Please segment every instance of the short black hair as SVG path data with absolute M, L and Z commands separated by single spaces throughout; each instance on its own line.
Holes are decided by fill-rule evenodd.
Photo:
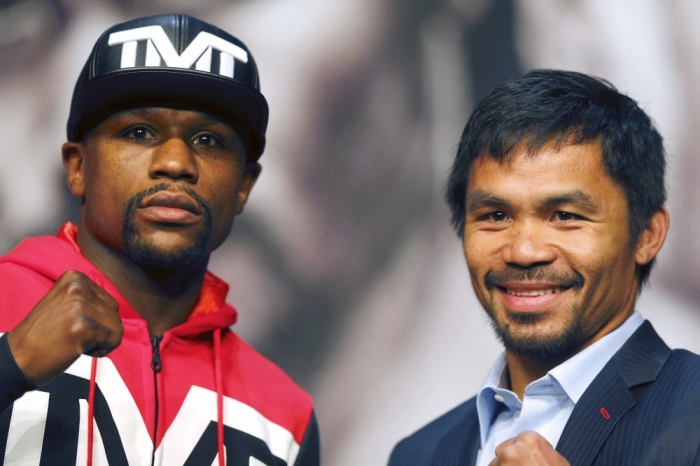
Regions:
M 500 84 L 476 107 L 465 127 L 447 182 L 445 197 L 451 211 L 451 221 L 458 235 L 462 237 L 464 232 L 466 209 L 466 189 L 472 163 L 480 157 L 489 157 L 501 163 L 507 162 L 518 144 L 526 141 L 528 153 L 533 154 L 549 141 L 554 140 L 556 144 L 569 143 L 578 144 L 598 140 L 601 145 L 604 169 L 609 176 L 623 188 L 628 206 L 630 241 L 634 244 L 666 199 L 664 180 L 666 164 L 663 140 L 650 118 L 633 99 L 618 92 L 614 86 L 605 80 L 576 72 L 541 69 L 531 71 L 520 77 Z M 647 280 L 654 260 L 639 269 L 639 290 Z

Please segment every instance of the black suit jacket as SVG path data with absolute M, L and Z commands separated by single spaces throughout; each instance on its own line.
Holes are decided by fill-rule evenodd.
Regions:
M 700 357 L 685 350 L 670 350 L 647 320 L 630 338 L 601 371 L 581 397 L 565 427 L 556 448 L 573 466 L 602 465 L 658 466 L 681 465 L 700 465 Z M 394 449 L 389 462 L 389 466 L 473 466 L 480 446 L 476 399 L 472 398 L 400 442 Z

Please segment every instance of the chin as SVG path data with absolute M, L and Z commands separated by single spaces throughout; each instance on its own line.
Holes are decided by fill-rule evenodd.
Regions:
M 206 251 L 207 242 L 205 238 L 198 239 L 180 247 L 168 247 L 156 246 L 145 241 L 137 237 L 125 242 L 124 247 L 124 254 L 133 262 L 140 267 L 153 269 L 175 271 L 196 268 L 207 262 L 208 255 Z
M 177 238 L 178 241 L 156 241 L 148 236 L 141 235 L 135 228 L 131 228 L 127 225 L 124 230 L 123 243 L 123 253 L 135 264 L 143 268 L 172 271 L 185 270 L 197 268 L 208 261 L 208 246 L 212 229 L 206 227 L 201 230 L 192 238 Z
M 503 324 L 497 323 L 492 319 L 492 325 L 497 337 L 502 343 L 507 351 L 515 355 L 522 356 L 537 360 L 546 361 L 557 360 L 576 352 L 586 340 L 586 334 L 580 318 L 575 318 L 562 329 L 553 330 L 546 322 L 541 322 L 546 314 L 522 314 L 514 321 Z
M 145 191 L 131 198 L 125 208 L 122 223 L 123 253 L 133 262 L 143 268 L 173 271 L 180 271 L 199 267 L 207 262 L 210 241 L 213 230 L 213 218 L 211 209 L 204 200 L 198 201 L 203 212 L 203 223 L 197 226 L 193 225 L 185 229 L 151 225 L 147 228 L 137 221 L 138 206 L 149 191 Z M 160 184 L 151 189 L 164 189 Z M 197 199 L 196 193 L 189 194 Z

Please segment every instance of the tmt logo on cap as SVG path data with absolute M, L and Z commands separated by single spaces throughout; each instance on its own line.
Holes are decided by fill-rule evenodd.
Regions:
M 194 65 L 196 70 L 201 71 L 211 72 L 212 50 L 217 50 L 220 54 L 218 75 L 234 78 L 234 58 L 244 63 L 248 63 L 248 53 L 242 48 L 210 33 L 203 31 L 199 33 L 183 52 L 180 56 L 160 24 L 110 33 L 108 45 L 112 46 L 122 44 L 121 69 L 136 67 L 138 41 L 146 41 L 145 67 L 160 67 L 162 59 L 167 67 L 175 68 L 188 69 Z

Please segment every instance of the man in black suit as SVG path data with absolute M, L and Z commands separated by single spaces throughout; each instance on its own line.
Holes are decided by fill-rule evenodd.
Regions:
M 700 464 L 700 357 L 683 350 L 670 350 L 633 307 L 665 239 L 669 224 L 664 183 L 665 159 L 662 139 L 647 116 L 634 101 L 604 81 L 578 73 L 538 69 L 497 87 L 475 110 L 465 128 L 448 181 L 446 197 L 456 231 L 461 238 L 473 287 L 506 351 L 494 365 L 478 395 L 398 443 L 391 456 L 389 466 L 458 465 L 673 465 Z

